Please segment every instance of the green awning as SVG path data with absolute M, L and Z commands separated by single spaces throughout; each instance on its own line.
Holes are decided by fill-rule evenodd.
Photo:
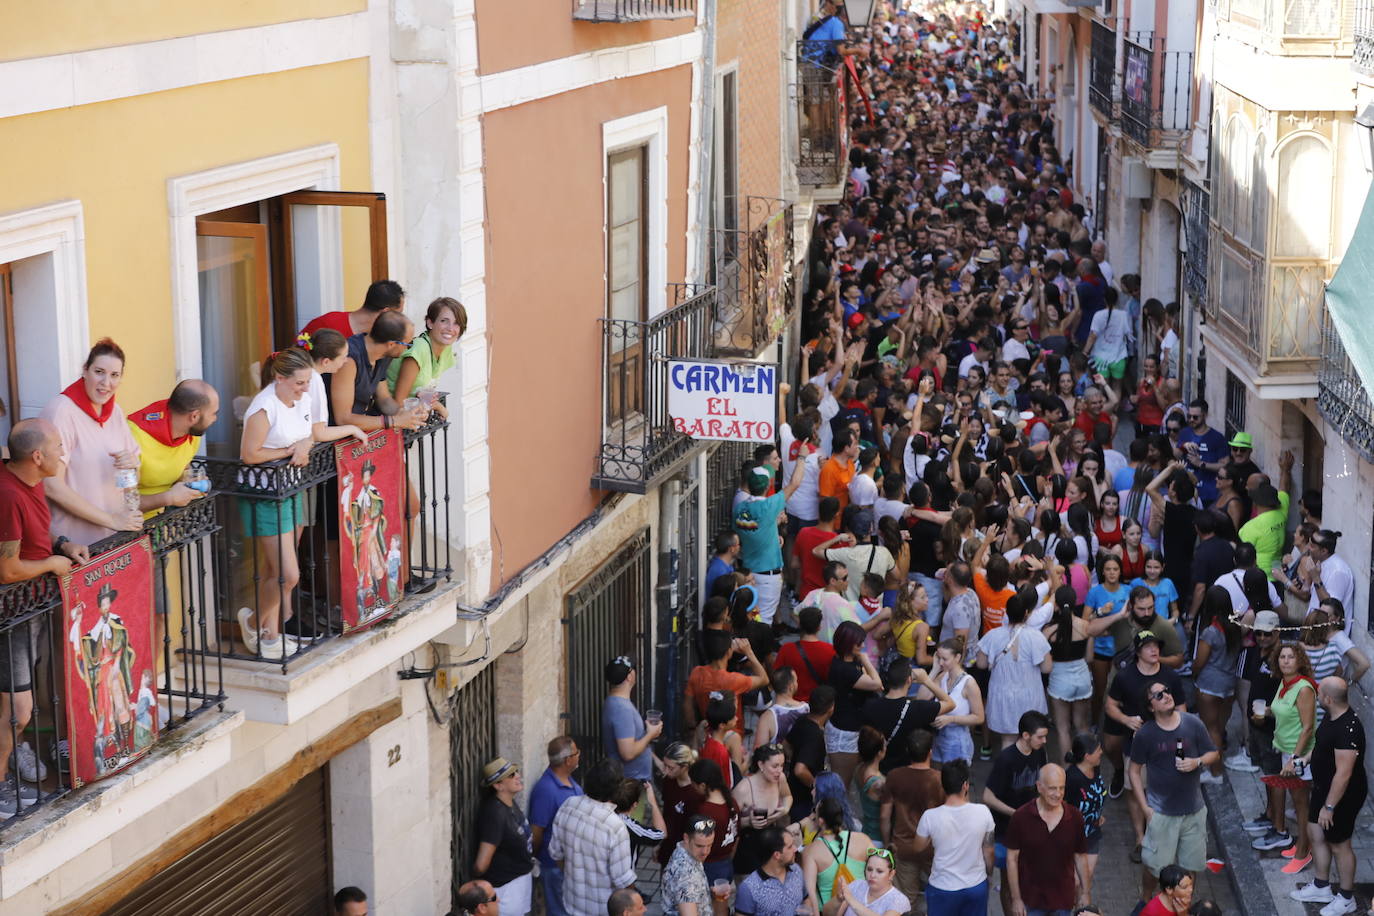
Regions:
M 1336 273 L 1326 287 L 1326 305 L 1344 348 L 1370 400 L 1374 404 L 1374 306 L 1374 255 L 1374 187 L 1366 197 L 1357 227 Z

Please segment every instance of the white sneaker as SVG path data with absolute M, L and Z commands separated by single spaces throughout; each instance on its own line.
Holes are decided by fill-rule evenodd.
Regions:
M 1290 897 L 1297 901 L 1305 902 L 1328 903 L 1334 901 L 1334 895 L 1330 885 L 1320 888 L 1313 883 L 1307 883 L 1290 892 Z
M 292 636 L 280 633 L 277 637 L 269 639 L 264 634 L 259 636 L 258 648 L 263 659 L 268 660 L 277 660 L 294 656 L 300 650 L 300 644 Z
M 1208 770 L 1204 770 L 1200 777 L 1201 784 L 1220 785 L 1224 783 L 1223 777 Z
M 237 613 L 237 620 L 240 626 L 241 634 L 241 640 L 250 654 L 257 653 L 259 648 L 259 631 L 254 624 L 255 614 L 253 610 L 247 607 L 241 607 Z
M 1357 907 L 1353 897 L 1345 897 L 1336 895 L 1332 901 L 1322 908 L 1319 912 L 1321 916 L 1345 916 L 1356 911 Z
M 13 763 L 17 756 L 17 766 L 21 779 L 26 782 L 33 783 L 39 782 L 47 776 L 47 768 L 38 758 L 29 743 L 25 741 L 19 745 L 11 759 Z
M 1224 760 L 1224 764 L 1226 768 L 1239 772 L 1256 772 L 1259 768 L 1251 762 L 1250 758 L 1246 749 L 1242 748 L 1239 752 Z

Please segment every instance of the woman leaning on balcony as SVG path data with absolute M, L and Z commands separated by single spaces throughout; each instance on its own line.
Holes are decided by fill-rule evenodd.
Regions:
M 452 347 L 466 333 L 468 318 L 464 306 L 452 297 L 439 297 L 431 302 L 426 313 L 426 330 L 414 339 L 411 347 L 400 358 L 392 360 L 386 379 L 396 401 L 403 402 L 414 393 L 443 419 L 447 419 L 446 408 L 430 393 L 441 374 L 454 366 L 457 359 Z
M 316 362 L 305 349 L 294 347 L 269 354 L 262 367 L 262 390 L 254 397 L 245 414 L 240 459 L 245 465 L 258 465 L 285 459 L 294 467 L 306 466 L 314 442 L 329 442 L 352 435 L 364 442 L 367 435 L 353 425 L 330 426 L 324 409 L 322 384 L 311 397 L 312 381 L 318 378 Z M 257 612 L 244 606 L 236 614 L 247 651 L 278 659 L 293 655 L 299 649 L 296 640 L 281 633 L 281 624 L 291 616 L 291 597 L 300 577 L 296 551 L 306 519 L 304 493 L 297 493 L 284 500 L 243 498 L 239 505 L 246 533 L 253 538 L 257 554 Z M 330 362 L 321 352 L 321 362 Z

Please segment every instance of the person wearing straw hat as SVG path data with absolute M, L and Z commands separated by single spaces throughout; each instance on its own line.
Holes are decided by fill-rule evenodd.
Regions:
M 473 872 L 490 882 L 506 916 L 525 916 L 532 906 L 532 872 L 534 860 L 530 825 L 515 799 L 524 788 L 520 766 L 499 756 L 484 765 L 482 772 L 482 787 L 491 791 L 483 802 L 477 821 L 477 849 Z

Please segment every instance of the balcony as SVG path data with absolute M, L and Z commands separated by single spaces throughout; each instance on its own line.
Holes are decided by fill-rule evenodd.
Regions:
M 153 551 L 154 635 L 158 645 L 156 695 L 150 715 L 158 724 L 158 734 L 150 752 L 179 742 L 181 726 L 225 700 L 221 646 L 217 636 L 212 582 L 215 559 L 214 538 L 222 529 L 214 500 L 205 499 L 180 508 L 169 509 L 149 519 L 141 533 L 149 537 Z M 16 745 L 27 742 L 41 764 L 36 779 L 27 780 L 12 766 L 8 779 L 17 792 L 34 796 L 9 817 L 0 812 L 0 830 L 50 805 L 73 790 L 67 759 L 56 752 L 68 740 L 63 662 L 67 629 L 60 586 L 54 575 L 45 576 L 0 587 L 0 650 L 8 655 L 27 643 L 30 649 L 24 678 L 34 685 L 34 706 L 31 721 L 11 734 Z M 91 547 L 92 556 L 134 540 L 139 534 L 117 534 Z
M 604 415 L 601 447 L 592 487 L 641 494 L 672 471 L 693 451 L 695 441 L 675 430 L 668 412 L 668 360 L 683 358 L 704 358 L 712 356 L 711 333 L 718 298 L 715 286 L 692 294 L 673 308 L 647 321 L 601 319 L 603 346 L 603 379 Z
M 1328 314 L 1323 323 L 1321 337 L 1321 364 L 1318 374 L 1318 389 L 1317 406 L 1322 415 L 1341 436 L 1368 461 L 1374 461 L 1374 407 L 1363 383 L 1356 373 L 1339 334 Z
M 657 20 L 686 19 L 696 17 L 695 0 L 574 0 L 572 16 L 576 20 L 595 22 L 634 22 Z
M 1147 156 L 1148 163 L 1155 168 L 1175 168 L 1179 166 L 1180 144 L 1191 123 L 1192 52 L 1155 49 L 1153 35 L 1144 33 L 1131 36 L 1124 42 L 1123 63 L 1123 82 L 1120 95 L 1121 127 L 1123 134 L 1147 151 L 1159 151 L 1170 161 L 1160 161 L 1158 156 Z
M 798 42 L 796 60 L 798 80 L 797 86 L 798 122 L 797 173 L 799 184 L 829 188 L 838 185 L 846 175 L 848 148 L 847 119 L 843 56 L 839 52 L 840 41 L 803 40 Z
M 794 206 L 784 201 L 752 196 L 745 201 L 748 228 L 742 231 L 717 230 L 728 239 L 715 247 L 719 253 L 715 276 L 718 298 L 712 322 L 711 339 L 716 355 L 753 358 L 776 340 L 794 307 L 793 246 Z
M 1358 73 L 1368 76 L 1374 76 L 1374 0 L 1354 0 L 1355 15 L 1353 33 L 1352 67 Z
M 1094 20 L 1092 24 L 1089 79 L 1089 102 L 1093 109 L 1110 121 L 1115 118 L 1114 108 L 1117 94 L 1116 77 L 1116 32 L 1101 22 Z
M 1208 272 L 1209 232 L 1208 221 L 1210 205 L 1210 193 L 1198 185 L 1185 181 L 1183 189 L 1185 248 L 1183 270 L 1183 286 L 1196 303 L 1206 302 L 1208 288 L 1207 284 Z

